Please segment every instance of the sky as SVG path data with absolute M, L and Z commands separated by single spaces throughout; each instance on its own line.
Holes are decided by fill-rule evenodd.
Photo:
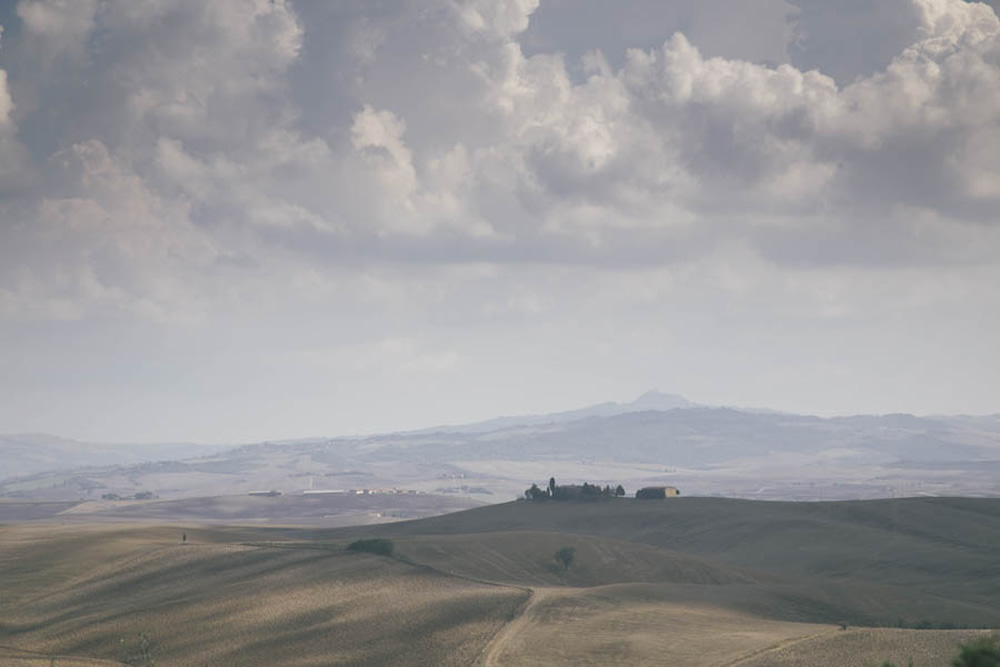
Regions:
M 993 5 L 955 0 L 617 0 L 148 0 L 0 0 L 0 432 L 43 432 L 87 440 L 236 442 L 394 430 L 630 400 L 652 387 L 706 403 L 814 413 L 1000 413 L 1000 25 Z

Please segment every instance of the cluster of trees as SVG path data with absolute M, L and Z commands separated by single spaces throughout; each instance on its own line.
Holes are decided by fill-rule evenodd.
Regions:
M 581 485 L 557 485 L 554 477 L 551 477 L 547 488 L 540 488 L 534 482 L 531 487 L 525 490 L 524 497 L 528 500 L 584 500 L 588 499 L 620 497 L 625 496 L 626 492 L 623 486 L 619 484 L 616 488 L 609 485 L 602 486 L 585 482 Z
M 115 501 L 122 500 L 148 500 L 156 497 L 152 491 L 143 491 L 142 492 L 138 492 L 131 496 L 124 496 L 114 493 L 106 493 L 101 496 L 103 500 L 111 500 Z
M 607 484 L 603 488 L 598 485 L 584 482 L 581 487 L 580 495 L 595 497 L 615 497 L 624 496 L 626 492 L 622 485 L 618 485 L 614 488 Z

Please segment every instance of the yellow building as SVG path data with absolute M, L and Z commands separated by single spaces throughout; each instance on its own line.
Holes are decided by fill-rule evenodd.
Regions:
M 636 499 L 664 499 L 670 497 L 675 497 L 680 495 L 680 491 L 675 487 L 669 486 L 658 486 L 654 487 L 645 487 L 636 491 Z

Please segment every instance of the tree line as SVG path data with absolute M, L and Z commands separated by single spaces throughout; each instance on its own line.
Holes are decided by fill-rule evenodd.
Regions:
M 610 485 L 601 486 L 597 484 L 590 484 L 585 482 L 581 485 L 557 485 L 555 478 L 551 477 L 547 486 L 543 489 L 534 482 L 524 493 L 524 499 L 534 501 L 557 500 L 585 500 L 601 498 L 625 497 L 626 491 L 621 484 L 614 487 Z

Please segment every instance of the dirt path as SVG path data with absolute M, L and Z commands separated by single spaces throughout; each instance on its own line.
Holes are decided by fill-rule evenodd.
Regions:
M 530 624 L 528 613 L 535 605 L 551 596 L 551 589 L 535 589 L 525 586 L 494 581 L 443 569 L 397 556 L 391 558 L 396 561 L 426 571 L 479 584 L 527 592 L 528 596 L 514 612 L 514 618 L 501 627 L 485 646 L 474 664 L 475 667 L 494 667 L 503 651 L 522 630 Z M 255 542 L 242 545 L 260 548 L 312 548 L 329 549 L 324 546 L 312 546 L 300 544 L 263 543 Z
M 763 648 L 755 650 L 723 665 L 720 667 L 737 667 L 745 663 L 750 660 L 759 658 L 764 655 L 795 645 L 821 637 L 840 632 L 840 630 L 834 628 L 825 631 L 799 637 L 783 640 Z
M 504 651 L 512 642 L 514 638 L 530 625 L 529 613 L 537 604 L 551 596 L 552 590 L 544 589 L 529 589 L 529 596 L 516 611 L 516 618 L 502 627 L 487 644 L 476 662 L 474 667 L 495 667 Z

